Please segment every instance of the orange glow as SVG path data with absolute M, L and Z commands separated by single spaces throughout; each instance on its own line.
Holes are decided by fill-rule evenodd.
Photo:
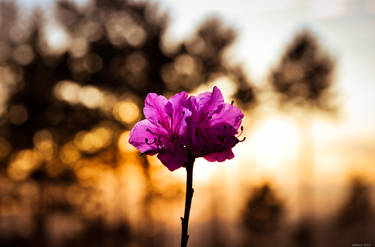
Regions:
M 42 154 L 44 159 L 49 160 L 53 158 L 55 152 L 56 146 L 55 148 L 56 144 L 53 141 L 52 135 L 50 131 L 46 130 L 41 130 L 37 132 L 36 132 L 33 138 L 34 145 L 37 150 Z
M 130 131 L 124 131 L 120 136 L 118 140 L 118 146 L 120 151 L 125 152 L 134 152 L 138 150 L 128 142 L 129 138 Z
M 82 204 L 85 198 L 84 190 L 80 187 L 76 185 L 73 185 L 69 187 L 66 192 L 66 196 L 67 200 L 73 204 L 74 205 L 78 205 Z
M 0 161 L 4 158 L 10 153 L 11 149 L 12 149 L 10 144 L 5 138 L 1 137 L 0 138 Z
M 8 167 L 7 172 L 10 178 L 14 179 L 15 180 L 23 180 L 27 178 L 31 172 L 37 168 L 41 163 L 42 159 L 41 155 L 37 152 L 32 150 L 27 149 L 21 151 L 17 153 Z
M 77 176 L 79 180 L 80 184 L 86 187 L 94 187 L 97 185 L 101 175 L 102 174 L 107 170 L 111 169 L 110 168 L 104 164 L 101 164 L 97 162 L 93 159 L 94 160 L 88 159 L 81 159 L 77 164 L 76 168 Z
M 59 156 L 62 162 L 66 164 L 71 164 L 75 162 L 81 157 L 81 153 L 80 152 L 77 148 L 72 142 L 69 142 L 65 144 L 61 149 Z
M 132 101 L 121 101 L 117 103 L 116 103 L 114 107 L 113 108 L 113 114 L 116 119 L 127 124 L 129 124 L 133 123 L 137 120 L 138 120 L 140 116 L 140 112 L 138 106 Z
M 112 133 L 108 128 L 104 127 L 99 127 L 95 128 L 90 131 L 81 131 L 76 134 L 74 138 L 74 144 L 82 151 L 89 153 L 93 153 L 98 151 L 98 150 L 107 146 L 111 143 L 112 137 Z
M 0 1 L 0 29 L 0 79 L 0 218 L 0 245 L 61 246 L 178 246 L 185 199 L 186 169 L 182 167 L 172 172 L 155 156 L 143 154 L 128 142 L 131 130 L 143 117 L 144 96 L 153 92 L 169 98 L 183 89 L 192 95 L 210 91 L 216 86 L 220 88 L 226 103 L 241 107 L 244 131 L 239 138 L 244 140 L 233 147 L 234 158 L 223 162 L 209 162 L 200 156 L 194 163 L 193 195 L 189 231 L 189 246 L 305 246 L 328 243 L 334 246 L 350 246 L 354 241 L 341 245 L 336 242 L 352 236 L 359 241 L 368 241 L 360 234 L 373 234 L 375 227 L 375 113 L 375 59 L 375 0 L 349 1 L 344 0 L 278 1 L 180 1 L 166 0 L 144 1 L 63 0 L 55 1 L 38 0 Z M 293 53 L 282 55 L 295 34 L 306 27 L 319 42 L 305 51 L 309 39 L 301 43 Z M 339 109 L 337 113 L 320 114 L 327 104 L 318 97 L 332 99 Z M 364 186 L 352 191 L 350 185 L 354 176 Z M 282 219 L 279 228 L 272 229 L 274 214 Z M 324 53 L 330 54 L 334 62 L 314 63 L 325 57 Z M 216 113 L 206 108 L 205 121 L 209 122 Z M 5 7 L 14 3 L 20 6 L 19 11 L 8 11 Z M 295 108 L 282 104 L 297 97 Z M 27 5 L 32 2 L 41 8 L 34 13 Z M 273 78 L 281 77 L 286 82 L 277 86 Z M 288 56 L 306 58 L 295 64 Z M 330 83 L 334 82 L 332 93 L 323 91 Z M 76 2 L 86 2 L 87 7 L 75 8 Z M 274 202 L 276 197 L 284 203 L 279 207 Z M 224 142 L 230 142 L 225 135 L 217 138 Z M 262 192 L 265 184 L 269 186 L 268 194 Z M 305 96 L 311 100 L 305 110 Z M 152 143 L 160 146 L 161 137 Z M 284 96 L 277 97 L 276 89 Z M 206 15 L 213 10 L 217 15 Z M 188 114 L 183 114 L 180 125 Z M 323 54 L 314 53 L 322 48 Z
M 59 175 L 64 171 L 65 167 L 53 160 L 45 163 L 45 167 L 46 171 L 49 176 L 49 177 L 53 178 L 58 176 Z

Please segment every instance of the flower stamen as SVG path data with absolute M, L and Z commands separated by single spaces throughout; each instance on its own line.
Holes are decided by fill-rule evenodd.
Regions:
M 242 140 L 238 140 L 238 142 L 244 142 L 246 140 L 246 136 L 245 138 L 244 136 Z
M 149 142 L 148 138 L 145 138 L 145 143 L 149 145 L 156 144 L 156 138 L 154 138 L 153 142 Z
M 237 138 L 241 136 L 243 134 L 243 130 L 244 130 L 243 126 L 241 126 L 240 130 L 240 134 L 239 132 L 237 136 L 236 135 Z
M 173 115 L 171 114 L 169 115 L 171 119 L 170 126 L 170 130 L 173 131 Z
M 153 132 L 149 129 L 148 128 L 145 130 L 153 135 L 157 136 L 159 134 L 157 134 Z

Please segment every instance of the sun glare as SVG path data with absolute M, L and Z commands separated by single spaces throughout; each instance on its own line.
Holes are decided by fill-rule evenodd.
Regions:
M 280 164 L 287 160 L 295 160 L 297 155 L 298 135 L 294 122 L 281 118 L 272 117 L 265 119 L 254 128 L 250 134 L 249 138 L 246 142 L 247 148 L 242 150 L 247 152 L 242 155 L 251 155 L 251 157 L 257 164 L 261 164 L 262 169 L 271 170 L 280 169 Z

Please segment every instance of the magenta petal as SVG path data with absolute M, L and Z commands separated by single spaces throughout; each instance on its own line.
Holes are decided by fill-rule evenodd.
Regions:
M 162 122 L 166 121 L 165 120 L 168 116 L 165 111 L 165 105 L 166 105 L 168 101 L 167 100 L 164 96 L 158 95 L 154 93 L 149 93 L 146 98 L 145 101 L 144 109 L 143 109 L 145 117 L 151 122 L 155 125 L 157 125 L 158 121 Z
M 210 122 L 212 126 L 222 123 L 225 123 L 229 125 L 233 128 L 237 130 L 240 126 L 242 121 L 242 119 L 244 116 L 240 109 L 236 107 L 231 104 L 226 103 L 222 105 L 220 112 L 215 113 L 212 118 L 211 122 Z
M 229 149 L 223 152 L 217 153 L 213 153 L 209 155 L 203 157 L 208 161 L 212 162 L 219 161 L 217 162 L 222 162 L 228 159 L 232 159 L 234 156 L 234 155 L 231 149 Z
M 185 101 L 184 106 L 185 107 L 190 110 L 191 114 L 191 116 L 186 119 L 188 124 L 197 123 L 199 122 L 200 114 L 201 114 L 199 111 L 199 106 L 197 100 L 195 96 L 191 96 Z
M 199 107 L 202 113 L 204 114 L 207 112 L 208 112 L 212 113 L 216 111 L 220 105 L 224 103 L 224 100 L 222 95 L 219 89 L 215 86 L 213 89 L 212 93 L 210 92 L 203 93 L 198 95 L 196 98 L 198 102 Z
M 174 132 L 182 136 L 185 134 L 187 125 L 186 120 L 187 117 L 191 116 L 191 111 L 184 106 L 185 101 L 186 101 L 188 96 L 186 92 L 182 92 L 175 95 L 170 98 L 168 104 L 169 102 L 172 106 L 173 110 L 172 117 L 173 117 L 172 128 Z
M 212 92 L 208 92 L 202 93 L 197 96 L 190 96 L 183 105 L 188 108 L 192 113 L 191 117 L 188 118 L 187 121 L 189 125 L 194 123 L 197 124 L 200 122 L 204 121 L 204 119 L 208 117 L 208 114 L 212 114 L 220 109 L 222 104 L 225 102 L 219 89 L 215 85 Z
M 175 114 L 180 114 L 186 109 L 184 106 L 185 101 L 186 101 L 188 96 L 186 92 L 184 91 L 173 96 L 169 99 L 169 103 L 170 101 L 173 107 L 174 113 Z M 176 117 L 175 115 L 174 117 Z
M 157 148 L 155 144 L 149 144 L 146 143 L 146 138 L 148 139 L 149 143 L 151 143 L 154 141 L 155 135 L 154 135 L 147 131 L 147 129 L 153 130 L 156 131 L 154 126 L 150 121 L 146 120 L 143 120 L 139 122 L 135 124 L 135 125 L 131 131 L 129 137 L 129 143 L 133 145 L 135 147 L 142 153 L 150 152 L 152 153 L 157 150 Z
M 173 171 L 183 166 L 187 160 L 188 158 L 188 154 L 187 150 L 180 145 L 172 143 L 170 143 L 165 151 L 159 153 L 157 157 L 158 157 L 161 162 L 171 171 Z

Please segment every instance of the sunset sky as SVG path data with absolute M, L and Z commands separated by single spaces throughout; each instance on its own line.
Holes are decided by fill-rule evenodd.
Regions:
M 336 59 L 336 88 L 340 110 L 337 118 L 325 118 L 316 114 L 314 127 L 316 172 L 319 176 L 318 181 L 322 197 L 323 203 L 333 199 L 328 193 L 337 193 L 336 188 L 342 186 L 352 174 L 366 175 L 371 181 L 375 181 L 375 56 L 375 0 L 308 0 L 304 1 L 290 0 L 267 0 L 263 1 L 247 0 L 208 0 L 204 1 L 192 0 L 188 1 L 172 0 L 151 0 L 160 4 L 161 11 L 167 11 L 171 17 L 171 25 L 165 38 L 170 42 L 178 42 L 189 37 L 206 16 L 219 16 L 227 23 L 238 30 L 238 39 L 227 55 L 228 63 L 243 63 L 249 76 L 258 87 L 264 85 L 271 68 L 276 65 L 286 46 L 300 30 L 307 29 L 314 32 L 324 50 Z M 246 119 L 248 141 L 234 149 L 238 158 L 215 170 L 199 161 L 197 168 L 198 180 L 204 181 L 214 174 L 228 173 L 241 175 L 248 174 L 242 178 L 258 181 L 272 178 L 278 186 L 289 188 L 294 186 L 296 181 L 296 163 L 299 140 L 296 124 L 290 116 L 278 112 L 264 99 L 256 115 L 250 115 L 246 118 L 259 117 L 252 126 L 253 119 Z M 23 5 L 28 7 L 36 3 L 44 5 L 50 4 L 52 0 L 19 0 Z M 231 89 L 223 83 L 222 88 L 227 94 Z M 84 3 L 89 0 L 79 0 Z
M 324 118 L 316 115 L 314 128 L 315 146 L 315 159 L 321 205 L 332 205 L 332 193 L 339 195 L 340 189 L 351 175 L 365 175 L 371 181 L 375 181 L 375 69 L 375 1 L 371 0 L 298 1 L 292 0 L 243 1 L 239 0 L 197 1 L 160 0 L 163 10 L 170 10 L 172 23 L 167 38 L 178 41 L 188 37 L 205 17 L 214 15 L 222 18 L 239 31 L 239 38 L 228 53 L 229 63 L 244 63 L 248 73 L 256 85 L 264 85 L 270 69 L 277 63 L 286 46 L 297 32 L 306 28 L 315 33 L 322 48 L 336 59 L 336 87 L 340 111 L 337 118 Z M 249 138 L 246 144 L 235 149 L 240 156 L 238 162 L 245 160 L 251 165 L 237 167 L 239 173 L 243 174 L 243 168 L 248 169 L 249 176 L 255 180 L 273 178 L 280 187 L 289 188 L 295 185 L 296 160 L 299 140 L 296 126 L 292 119 L 267 107 L 267 102 L 263 102 L 261 119 L 256 121 L 255 127 L 247 134 Z
M 337 59 L 337 87 L 342 105 L 342 122 L 338 125 L 345 130 L 346 134 L 367 134 L 375 130 L 375 96 L 375 72 L 373 68 L 375 64 L 375 50 L 372 46 L 375 42 L 375 1 L 369 0 L 298 1 L 294 0 L 277 1 L 273 0 L 261 1 L 243 1 L 239 0 L 227 1 L 191 1 L 161 0 L 162 6 L 170 11 L 172 15 L 172 23 L 169 36 L 176 40 L 180 40 L 187 36 L 208 15 L 218 15 L 239 30 L 239 38 L 230 53 L 235 62 L 243 62 L 248 70 L 249 76 L 257 83 L 262 83 L 266 78 L 271 67 L 276 64 L 285 47 L 297 32 L 305 28 L 314 32 L 318 37 L 324 49 Z

